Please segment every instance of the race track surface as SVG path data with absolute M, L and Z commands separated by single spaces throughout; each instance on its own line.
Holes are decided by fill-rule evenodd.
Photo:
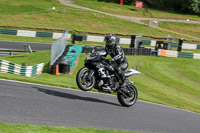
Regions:
M 22 42 L 6 41 L 0 41 L 0 49 L 11 49 L 24 50 L 24 44 L 27 44 L 31 46 L 32 50 L 40 51 L 41 50 L 51 50 L 51 44 L 45 43 L 35 43 L 31 42 L 33 43 L 29 42 Z
M 47 86 L 35 84 L 23 83 L 15 81 L 9 81 L 0 79 L 0 122 L 9 123 L 24 123 L 40 125 L 68 126 L 77 127 L 83 127 L 103 129 L 122 130 L 128 131 L 149 132 L 189 133 L 198 133 L 200 130 L 200 114 L 160 105 L 142 101 L 138 101 L 135 105 L 129 108 L 121 106 L 118 102 L 116 96 L 102 94 L 91 92 L 85 92 L 71 89 Z

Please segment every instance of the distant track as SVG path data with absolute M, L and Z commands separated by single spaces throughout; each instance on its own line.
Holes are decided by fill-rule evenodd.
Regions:
M 51 44 L 45 43 L 40 43 L 26 42 L 21 42 L 7 41 L 0 41 L 0 49 L 15 49 L 24 50 L 24 44 L 29 44 L 31 46 L 32 50 L 40 51 L 41 50 L 50 50 L 51 48 Z

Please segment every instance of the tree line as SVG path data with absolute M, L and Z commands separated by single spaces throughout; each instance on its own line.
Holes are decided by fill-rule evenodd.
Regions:
M 173 12 L 173 11 L 178 12 L 192 14 L 196 14 L 200 15 L 200 0 L 123 0 L 123 3 L 127 5 L 135 5 L 136 1 L 143 2 L 144 8 L 149 8 L 160 9 L 168 11 Z M 100 1 L 109 2 L 120 3 L 120 0 L 97 0 Z

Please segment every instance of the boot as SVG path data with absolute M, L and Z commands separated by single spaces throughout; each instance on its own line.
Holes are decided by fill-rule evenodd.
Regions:
M 110 87 L 111 81 L 110 83 L 110 78 L 103 78 L 104 84 L 102 85 L 102 89 L 107 92 L 110 93 L 112 93 L 113 92 L 111 88 Z

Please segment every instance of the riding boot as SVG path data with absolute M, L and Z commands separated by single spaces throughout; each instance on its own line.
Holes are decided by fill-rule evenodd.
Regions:
M 110 87 L 111 81 L 110 83 L 110 78 L 105 78 L 103 79 L 104 83 L 104 84 L 102 88 L 103 88 L 103 90 L 108 92 L 111 93 L 113 92 L 111 88 Z

